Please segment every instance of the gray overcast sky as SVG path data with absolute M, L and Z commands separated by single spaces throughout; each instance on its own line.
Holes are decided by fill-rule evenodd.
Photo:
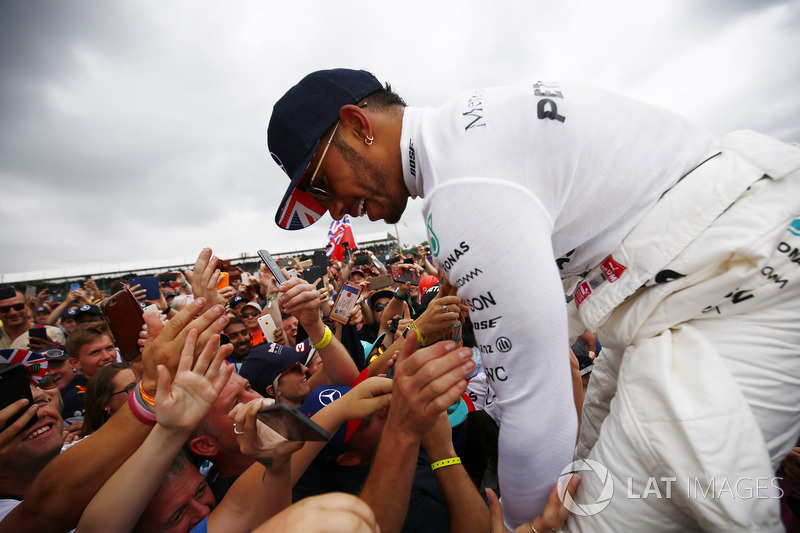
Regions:
M 273 102 L 309 71 L 340 66 L 371 70 L 381 81 L 389 81 L 410 105 L 435 105 L 468 88 L 537 80 L 582 82 L 617 91 L 677 111 L 719 136 L 736 129 L 752 128 L 788 141 L 800 141 L 800 57 L 800 2 L 784 0 L 513 1 L 489 3 L 474 0 L 381 2 L 275 1 L 45 1 L 3 0 L 0 4 L 0 249 L 0 274 L 195 256 L 204 245 L 231 257 L 261 248 L 279 251 L 325 246 L 329 215 L 312 229 L 289 233 L 276 227 L 273 214 L 289 180 L 270 159 L 264 139 Z M 416 243 L 426 239 L 418 201 L 411 203 L 400 225 L 401 242 Z M 360 218 L 353 224 L 356 237 L 394 229 Z

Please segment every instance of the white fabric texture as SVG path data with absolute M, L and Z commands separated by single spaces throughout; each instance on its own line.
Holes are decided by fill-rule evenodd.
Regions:
M 589 517 L 570 515 L 567 530 L 580 532 L 629 531 L 782 531 L 774 471 L 800 435 L 800 186 L 800 149 L 752 132 L 736 132 L 723 141 L 720 154 L 707 161 L 667 193 L 611 255 L 627 269 L 616 281 L 599 284 L 578 306 L 574 300 L 568 308 L 575 322 L 597 329 L 611 357 L 597 364 L 599 381 L 589 384 L 578 455 L 607 466 L 614 480 L 614 496 L 606 509 Z M 595 501 L 602 485 L 596 475 L 584 476 L 575 501 Z M 703 495 L 711 485 L 714 496 Z M 649 489 L 650 498 L 638 498 Z M 671 498 L 664 497 L 669 484 Z
M 401 142 L 405 182 L 411 194 L 426 199 L 423 208 L 434 259 L 469 305 L 487 379 L 497 398 L 491 408 L 501 417 L 499 471 L 505 519 L 511 527 L 526 522 L 541 512 L 548 494 L 563 468 L 572 461 L 578 427 L 569 368 L 567 322 L 561 277 L 582 273 L 606 257 L 670 187 L 716 144 L 709 135 L 676 115 L 609 93 L 579 87 L 536 84 L 473 91 L 460 95 L 438 109 L 405 109 Z

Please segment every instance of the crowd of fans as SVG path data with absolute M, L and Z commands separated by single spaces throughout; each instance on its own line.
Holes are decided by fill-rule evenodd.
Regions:
M 224 265 L 206 248 L 190 271 L 164 273 L 158 299 L 147 300 L 144 288 L 120 281 L 105 293 L 90 279 L 50 308 L 45 291 L 27 297 L 17 289 L 0 300 L 0 354 L 5 367 L 20 362 L 29 368 L 31 400 L 12 398 L 0 412 L 0 532 L 43 531 L 226 531 L 378 531 L 504 531 L 498 500 L 496 415 L 466 306 L 430 262 L 422 245 L 384 264 L 369 250 L 353 250 L 344 262 L 326 261 L 319 276 L 309 280 L 308 272 L 319 273 L 306 257 L 286 258 L 284 273 L 289 279 L 280 285 L 264 265 L 256 273 Z M 101 307 L 103 301 L 117 291 L 131 290 L 144 307 L 139 359 L 123 362 Z M 259 420 L 259 411 L 277 402 L 292 405 L 332 436 L 326 441 L 292 442 Z M 565 354 L 571 356 L 575 402 L 579 414 L 595 360 L 602 357 L 601 339 L 586 331 Z M 530 529 L 540 532 L 559 530 L 568 515 L 554 489 L 544 513 L 532 519 Z M 361 293 L 344 323 L 329 318 L 345 283 L 357 286 Z M 783 462 L 787 498 L 800 484 L 800 447 Z M 414 280 L 398 283 L 400 272 Z M 577 477 L 567 487 L 574 494 Z

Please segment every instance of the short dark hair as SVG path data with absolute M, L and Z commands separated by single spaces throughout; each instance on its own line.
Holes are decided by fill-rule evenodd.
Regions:
M 106 323 L 102 321 L 95 321 L 78 324 L 68 338 L 65 345 L 65 350 L 70 357 L 77 359 L 81 347 L 100 338 L 107 334 L 114 342 L 114 337 Z
M 367 104 L 368 107 L 381 112 L 389 110 L 394 107 L 399 107 L 403 108 L 407 106 L 406 102 L 397 93 L 392 90 L 391 85 L 387 82 L 384 88 L 377 90 L 361 100 L 359 104 Z
M 246 326 L 241 318 L 237 317 L 233 316 L 235 317 L 229 317 L 229 319 L 228 323 L 223 329 L 223 331 L 227 329 L 227 327 L 228 327 L 234 324 L 240 324 L 246 327 Z

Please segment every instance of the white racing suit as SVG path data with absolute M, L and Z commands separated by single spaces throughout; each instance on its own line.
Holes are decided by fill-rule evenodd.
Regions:
M 474 90 L 457 96 L 438 109 L 407 108 L 404 112 L 400 145 L 406 187 L 412 197 L 424 196 L 423 210 L 434 261 L 468 305 L 490 392 L 486 397 L 487 409 L 500 419 L 498 471 L 505 522 L 514 527 L 540 514 L 562 470 L 572 462 L 577 436 L 577 419 L 570 370 L 568 329 L 562 278 L 581 274 L 605 259 L 669 189 L 717 144 L 709 134 L 674 114 L 603 91 L 570 85 L 535 83 L 524 85 Z
M 573 502 L 590 512 L 574 507 L 564 530 L 581 532 L 658 531 L 781 531 L 775 469 L 800 436 L 800 149 L 752 132 L 737 132 L 725 137 L 720 151 L 674 186 L 600 267 L 586 274 L 569 306 L 571 334 L 597 329 L 604 348 L 587 390 L 577 456 L 603 466 L 613 481 L 613 496 L 609 501 L 603 469 L 581 471 L 582 483 Z

